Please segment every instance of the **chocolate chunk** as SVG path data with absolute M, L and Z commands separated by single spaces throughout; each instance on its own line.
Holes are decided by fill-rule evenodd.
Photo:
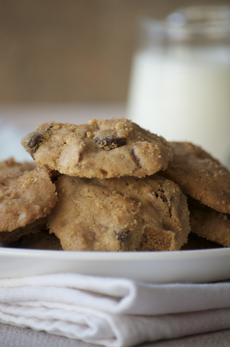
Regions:
M 27 145 L 30 148 L 36 147 L 39 146 L 39 145 L 41 142 L 43 138 L 43 136 L 39 134 L 34 134 L 36 135 L 33 135 Z
M 140 158 L 135 154 L 135 150 L 132 146 L 132 153 L 134 158 L 137 163 L 138 166 L 141 167 L 140 160 Z
M 117 239 L 120 241 L 121 241 L 121 243 L 127 240 L 129 232 L 131 231 L 124 229 L 118 232 L 116 231 L 114 231 L 114 235 L 115 234 Z
M 167 204 L 168 200 L 164 194 L 160 196 L 160 197 L 165 204 L 166 202 Z
M 159 196 L 161 200 L 165 203 L 169 202 L 168 201 L 168 200 L 165 194 L 164 195 L 164 190 L 163 189 L 159 189 L 158 192 L 155 193 L 155 194 L 158 199 Z
M 124 146 L 126 143 L 126 139 L 124 138 L 116 137 L 112 137 L 108 136 L 106 137 L 101 138 L 97 137 L 96 136 L 95 141 L 98 146 L 106 150 L 111 150 L 118 147 Z
M 31 149 L 30 152 L 30 153 L 33 158 L 33 154 L 35 153 L 43 139 L 43 136 L 40 134 L 37 134 L 33 135 L 29 141 L 28 140 L 27 147 Z

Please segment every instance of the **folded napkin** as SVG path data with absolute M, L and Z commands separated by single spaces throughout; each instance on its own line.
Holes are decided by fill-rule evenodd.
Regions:
M 107 278 L 74 274 L 52 274 L 15 279 L 6 279 L 0 280 L 0 322 L 21 327 L 29 327 L 36 330 L 96 344 L 112 347 L 131 346 L 149 341 L 154 341 L 216 331 L 230 328 L 230 282 L 203 284 L 148 284 L 135 282 L 131 280 L 115 278 Z

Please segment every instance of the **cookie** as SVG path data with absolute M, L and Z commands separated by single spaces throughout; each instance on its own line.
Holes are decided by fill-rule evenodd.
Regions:
M 102 180 L 98 179 L 89 179 L 73 177 L 63 175 L 58 178 L 57 183 L 58 203 L 48 217 L 48 223 L 50 230 L 60 239 L 63 250 L 110 251 L 128 251 L 169 250 L 180 249 L 183 243 L 187 243 L 187 236 L 190 230 L 188 209 L 186 199 L 176 184 L 162 177 L 156 175 L 140 179 L 132 177 L 125 177 Z
M 138 212 L 140 208 L 138 202 L 115 192 L 111 192 L 94 179 L 90 180 L 89 179 L 66 176 L 60 176 L 56 183 L 58 198 L 57 204 L 48 218 L 48 224 L 50 228 L 50 232 L 54 233 L 59 239 L 64 250 L 93 251 L 121 251 L 136 250 L 139 245 L 141 237 L 139 230 L 140 221 L 138 216 Z
M 171 142 L 170 144 L 173 150 L 173 159 L 169 164 L 168 168 L 163 172 L 166 176 L 179 184 L 183 192 L 191 197 L 216 210 L 223 213 L 230 213 L 230 173 L 226 168 L 221 165 L 219 161 L 215 159 L 201 148 L 190 143 L 186 142 Z
M 22 175 L 25 171 L 29 171 L 33 170 L 36 166 L 36 163 L 34 162 L 27 162 L 19 163 L 15 161 L 13 157 L 10 157 L 10 158 L 1 162 L 0 163 L 0 177 L 4 177 L 7 176 L 14 177 Z
M 0 232 L 11 231 L 25 226 L 40 218 L 45 217 L 52 209 L 55 205 L 57 200 L 55 185 L 51 182 L 50 177 L 51 173 L 50 170 L 44 167 L 38 167 L 33 170 L 25 173 L 18 177 L 0 177 Z
M 230 214 L 226 214 L 218 212 L 198 202 L 193 199 L 189 199 L 190 220 L 192 232 L 199 236 L 204 238 L 208 240 L 219 244 L 225 247 L 230 247 Z
M 141 177 L 153 174 L 160 170 L 165 169 L 172 158 L 172 151 L 169 145 L 165 139 L 149 132 L 143 129 L 129 120 L 122 118 L 123 119 L 100 120 L 93 119 L 84 125 L 63 124 L 54 122 L 44 123 L 38 126 L 35 131 L 29 134 L 22 139 L 22 144 L 27 152 L 33 157 L 38 164 L 42 165 L 46 165 L 53 170 L 56 170 L 63 174 L 74 176 L 90 178 L 108 178 L 124 176 L 130 176 Z
M 189 217 L 189 213 L 187 205 L 187 200 L 177 184 L 156 174 L 142 179 L 130 177 L 125 177 L 118 179 L 101 180 L 101 184 L 108 188 L 112 191 L 116 191 L 125 196 L 127 196 L 140 203 L 140 216 L 142 220 L 141 228 L 142 232 L 142 238 L 138 250 L 142 251 L 179 250 L 183 244 L 187 242 L 187 237 L 190 231 Z

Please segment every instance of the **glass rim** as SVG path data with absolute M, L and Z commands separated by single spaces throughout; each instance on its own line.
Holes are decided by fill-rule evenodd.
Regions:
M 157 37 L 168 37 L 172 39 L 179 40 L 194 37 L 218 38 L 227 38 L 230 34 L 230 5 L 196 5 L 193 6 L 181 8 L 170 14 L 163 20 L 156 20 L 149 14 L 142 17 L 141 24 L 145 31 Z

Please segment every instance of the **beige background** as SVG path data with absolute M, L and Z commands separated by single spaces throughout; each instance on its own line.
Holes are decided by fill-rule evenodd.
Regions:
M 0 104 L 37 103 L 54 103 L 125 102 L 127 97 L 132 57 L 136 43 L 137 21 L 141 14 L 151 11 L 156 18 L 162 18 L 175 9 L 182 6 L 202 3 L 198 0 L 108 0 L 0 0 Z M 210 1 L 202 0 L 203 4 L 207 3 L 218 4 L 220 0 Z M 230 4 L 230 0 L 224 2 Z

